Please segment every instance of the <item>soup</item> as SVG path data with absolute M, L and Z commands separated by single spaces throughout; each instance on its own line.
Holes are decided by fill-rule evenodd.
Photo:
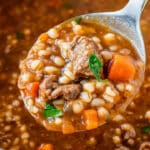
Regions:
M 19 88 L 26 107 L 35 119 L 49 130 L 61 131 L 65 134 L 70 134 L 78 131 L 89 130 L 96 128 L 114 118 L 118 115 L 118 109 L 121 109 L 125 111 L 125 109 L 137 92 L 140 87 L 143 80 L 144 72 L 144 64 L 136 54 L 136 52 L 129 42 L 124 38 L 116 33 L 114 33 L 106 27 L 101 26 L 93 21 L 87 20 L 81 18 L 77 18 L 64 24 L 61 24 L 51 29 L 46 33 L 41 34 L 38 39 L 29 52 L 27 58 L 21 62 L 20 66 L 21 74 L 19 77 Z
M 150 129 L 149 124 L 150 116 L 149 95 L 150 82 L 149 75 L 150 71 L 149 62 L 149 53 L 150 39 L 148 34 L 150 21 L 149 14 L 149 4 L 144 12 L 141 24 L 144 35 L 148 57 L 145 80 L 140 91 L 136 96 L 135 100 L 129 105 L 125 112 L 117 114 L 112 120 L 96 129 L 89 131 L 76 133 L 68 135 L 64 135 L 59 132 L 48 131 L 42 126 L 38 124 L 25 108 L 20 96 L 17 86 L 17 82 L 19 74 L 19 64 L 21 60 L 25 59 L 30 48 L 41 33 L 45 32 L 50 28 L 68 18 L 89 12 L 96 12 L 101 11 L 116 10 L 123 7 L 127 1 L 125 0 L 118 1 L 110 0 L 106 2 L 102 0 L 89 1 L 85 0 L 77 1 L 73 0 L 37 1 L 31 1 L 27 0 L 19 1 L 15 0 L 13 1 L 2 1 L 0 7 L 0 44 L 1 42 L 0 51 L 0 101 L 1 99 L 0 108 L 0 147 L 3 149 L 10 149 L 14 150 L 21 149 L 35 149 L 46 146 L 50 148 L 53 144 L 53 149 L 60 150 L 76 149 L 83 150 L 116 149 L 131 149 L 135 150 L 140 149 L 144 150 L 145 148 L 149 149 L 149 138 Z

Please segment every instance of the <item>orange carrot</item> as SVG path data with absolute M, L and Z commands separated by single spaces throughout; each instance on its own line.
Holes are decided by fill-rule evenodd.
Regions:
M 115 54 L 114 59 L 110 68 L 109 74 L 108 77 L 110 80 L 121 81 L 126 81 L 130 79 L 133 79 L 135 75 L 136 69 L 135 71 L 135 67 L 132 61 L 128 56 L 116 55 Z
M 75 132 L 75 130 L 71 122 L 67 121 L 64 121 L 63 123 L 62 130 L 63 134 L 71 134 Z
M 98 127 L 98 115 L 96 110 L 92 109 L 87 109 L 89 110 L 84 110 L 83 114 L 85 125 L 87 130 L 93 129 Z
M 27 86 L 27 90 L 26 91 L 28 96 L 32 96 L 30 97 L 34 98 L 38 96 L 39 84 L 39 82 L 32 82 L 34 83 L 29 83 Z
M 43 144 L 37 149 L 40 150 L 53 150 L 53 145 L 51 144 Z
M 39 37 L 40 40 L 45 43 L 45 41 L 46 43 L 49 37 L 47 33 L 42 33 Z

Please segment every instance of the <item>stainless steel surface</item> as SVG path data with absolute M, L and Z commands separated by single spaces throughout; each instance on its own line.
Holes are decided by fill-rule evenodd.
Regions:
M 140 57 L 144 62 L 145 64 L 146 60 L 145 48 L 144 44 L 143 39 L 141 32 L 140 25 L 140 18 L 142 11 L 144 8 L 144 7 L 148 1 L 149 0 L 129 0 L 128 4 L 122 9 L 118 11 L 112 12 L 94 13 L 80 16 L 86 19 L 95 19 L 100 22 L 100 23 L 108 26 L 113 30 L 119 33 L 124 36 L 129 40 L 130 40 L 133 45 L 136 49 Z

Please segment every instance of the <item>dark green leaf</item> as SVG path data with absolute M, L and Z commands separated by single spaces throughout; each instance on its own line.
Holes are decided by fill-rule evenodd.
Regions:
M 45 109 L 44 107 L 44 112 L 43 113 L 44 117 L 57 117 L 62 115 L 64 113 L 62 111 L 57 109 L 53 106 L 50 104 L 46 104 Z
M 20 39 L 24 38 L 24 34 L 20 32 L 17 32 L 16 34 L 16 38 L 19 39 Z
M 55 109 L 54 106 L 47 103 L 45 106 L 45 109 Z
M 92 54 L 89 59 L 89 67 L 90 69 L 93 73 L 95 77 L 98 81 L 101 81 L 100 76 L 100 72 L 103 66 L 102 62 L 100 61 L 98 57 L 94 54 Z
M 80 17 L 76 18 L 75 17 L 75 22 L 78 24 L 80 24 L 82 20 L 82 18 Z
M 141 132 L 144 134 L 149 134 L 150 132 L 150 125 L 146 125 L 148 126 L 145 126 L 141 128 Z
M 108 81 L 108 79 L 103 79 L 105 80 L 100 79 L 101 82 L 107 83 Z

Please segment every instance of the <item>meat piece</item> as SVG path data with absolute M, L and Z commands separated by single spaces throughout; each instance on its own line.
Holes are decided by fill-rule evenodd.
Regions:
M 131 150 L 129 148 L 124 146 L 120 146 L 120 147 L 114 149 L 117 150 Z
M 98 45 L 90 38 L 83 36 L 76 36 L 73 41 L 72 44 L 70 54 L 70 60 L 72 61 L 73 65 L 73 72 L 76 78 L 84 76 L 82 77 L 88 77 L 93 76 L 93 74 L 89 69 L 88 61 L 91 54 L 95 53 L 99 58 L 102 62 L 102 58 L 100 54 L 100 49 Z
M 79 95 L 82 89 L 81 90 L 81 85 L 79 84 L 69 84 L 71 85 L 66 85 L 60 86 L 54 90 L 48 98 L 50 99 L 48 100 L 53 100 L 61 96 L 63 96 L 64 99 L 68 100 L 72 100 L 77 99 L 77 98 Z
M 58 86 L 57 80 L 57 76 L 55 75 L 51 75 L 45 78 L 44 79 L 42 83 L 40 85 L 40 95 L 44 97 L 47 97 L 51 94 L 52 90 L 56 89 Z
M 51 75 L 49 76 L 43 80 L 43 81 L 40 86 L 41 89 L 51 89 L 51 90 L 56 88 L 58 85 L 57 81 L 56 83 L 57 79 L 57 76 L 55 75 Z
M 140 146 L 139 150 L 150 150 L 150 142 L 143 142 Z

